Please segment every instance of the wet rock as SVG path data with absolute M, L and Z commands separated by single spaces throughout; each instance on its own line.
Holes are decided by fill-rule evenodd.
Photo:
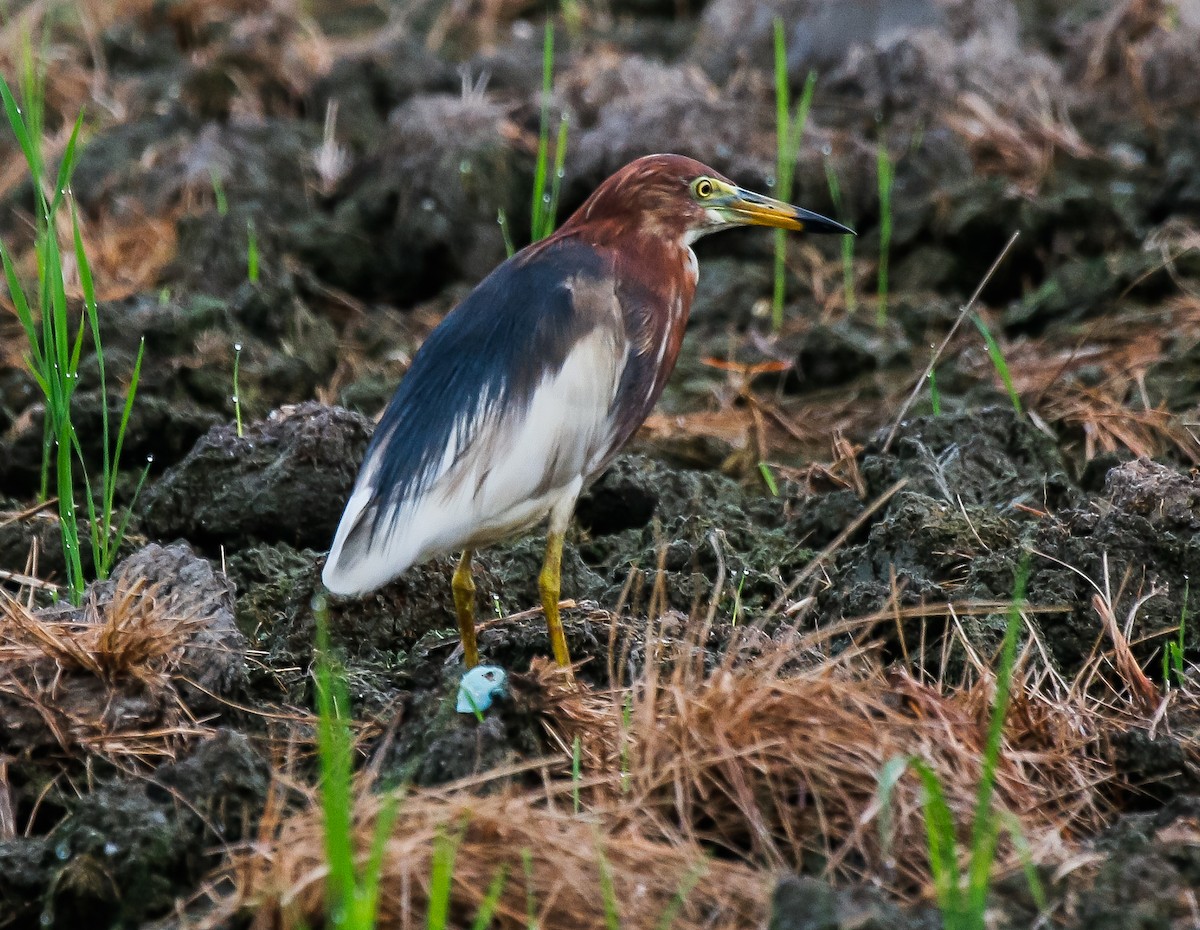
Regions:
M 736 258 L 715 256 L 701 258 L 700 275 L 688 325 L 713 329 L 729 325 L 741 329 L 750 324 L 754 317 L 753 311 L 756 303 L 770 296 L 772 288 L 772 273 L 770 263 L 763 259 L 749 261 Z
M 22 930 L 42 925 L 43 904 L 42 897 L 46 889 L 48 870 L 55 857 L 51 845 L 46 837 L 24 837 L 0 840 L 0 911 L 12 925 Z M 48 916 L 53 920 L 53 911 Z
M 202 204 L 218 215 L 214 185 L 219 185 L 232 214 L 243 211 L 239 228 L 232 230 L 228 261 L 216 263 L 181 242 L 173 267 L 164 280 L 216 294 L 239 284 L 245 277 L 247 215 L 257 218 L 258 232 L 269 234 L 311 211 L 309 192 L 317 183 L 311 154 L 322 144 L 321 127 L 289 119 L 268 119 L 257 122 L 224 124 L 211 122 L 198 126 L 177 116 L 117 125 L 82 147 L 72 189 L 78 190 L 82 207 L 90 213 L 139 209 L 151 215 L 165 214 L 185 203 L 194 207 L 184 214 L 185 225 L 200 214 L 193 205 Z M 240 263 L 233 260 L 232 252 L 240 250 Z
M 635 614 L 644 609 L 655 586 L 656 568 L 663 559 L 662 587 L 670 606 L 689 616 L 705 615 L 716 602 L 721 620 L 736 614 L 744 621 L 772 600 L 812 554 L 788 529 L 781 502 L 747 492 L 732 480 L 718 474 L 672 469 L 657 461 L 639 456 L 623 456 L 581 497 L 577 511 L 579 524 L 592 532 L 578 543 L 579 556 L 591 574 L 579 577 L 584 586 L 573 593 L 612 607 L 625 591 L 626 602 Z M 514 545 L 514 554 L 529 544 Z
M 822 614 L 858 618 L 879 610 L 895 596 L 902 607 L 962 600 L 1008 600 L 1023 562 L 1029 562 L 1028 598 L 1046 611 L 1037 616 L 1042 641 L 1064 675 L 1078 672 L 1105 631 L 1093 602 L 1095 596 L 1110 597 L 1117 617 L 1132 617 L 1129 639 L 1144 667 L 1160 655 L 1162 631 L 1178 628 L 1181 616 L 1198 610 L 1194 592 L 1184 605 L 1189 575 L 1200 563 L 1197 480 L 1152 463 L 1131 462 L 1110 471 L 1104 498 L 1085 505 L 1032 429 L 998 410 L 992 417 L 958 424 L 964 447 L 937 437 L 940 417 L 907 423 L 908 439 L 896 442 L 893 454 L 869 447 L 860 466 L 874 495 L 901 474 L 910 480 L 865 531 L 861 543 L 847 547 L 837 557 L 831 585 L 818 594 Z M 997 644 L 1006 624 L 1002 614 L 961 618 L 966 634 L 986 652 Z M 933 653 L 926 655 L 926 667 L 938 667 L 952 681 L 963 667 L 952 654 L 947 665 Z M 1200 653 L 1200 633 L 1186 625 L 1185 655 Z M 928 633 L 917 626 L 906 636 L 910 645 Z M 923 444 L 934 439 L 941 453 Z
M 225 731 L 198 746 L 185 760 L 160 766 L 148 781 L 104 784 L 73 804 L 69 813 L 47 837 L 10 839 L 0 843 L 0 861 L 9 866 L 0 871 L 0 904 L 12 904 L 3 913 L 20 927 L 137 926 L 144 920 L 169 913 L 179 897 L 184 896 L 218 860 L 222 844 L 249 838 L 256 826 L 269 783 L 269 767 L 243 736 Z
M 1146 372 L 1145 381 L 1147 394 L 1151 405 L 1164 404 L 1170 411 L 1183 412 L 1191 408 L 1200 412 L 1200 340 L 1189 346 L 1176 345 L 1166 353 L 1164 358 L 1154 363 Z
M 971 599 L 1005 600 L 1011 596 L 1026 539 L 1037 530 L 1033 513 L 1070 506 L 1079 496 L 1052 441 L 1009 408 L 997 407 L 971 413 L 912 418 L 902 424 L 889 451 L 882 451 L 887 431 L 880 432 L 863 450 L 860 466 L 870 501 L 902 478 L 909 482 L 861 532 L 856 542 L 839 552 L 832 575 L 833 583 L 818 594 L 821 614 L 838 618 L 862 617 L 881 609 L 894 595 L 901 606 Z M 985 651 L 998 644 L 1006 618 L 998 614 L 962 618 L 969 637 Z M 805 500 L 798 514 L 798 521 L 828 535 L 831 526 L 813 501 Z M 939 650 L 929 649 L 925 661 L 953 680 L 962 669 L 960 654 L 951 654 L 944 668 Z M 903 632 L 908 646 L 930 639 L 919 622 Z M 1055 596 L 1032 587 L 1028 588 L 1035 603 L 1061 603 Z M 852 510 L 859 505 L 845 494 L 831 505 L 835 514 L 845 505 Z
M 1124 930 L 1131 927 L 1150 928 L 1177 926 L 1193 919 L 1189 902 L 1200 879 L 1200 863 L 1195 825 L 1200 817 L 1200 807 L 1195 798 L 1183 798 L 1158 811 L 1124 816 L 1095 841 L 1094 848 L 1101 860 L 1091 880 L 1083 884 L 1073 896 L 1078 925 L 1093 930 Z
M 1200 591 L 1190 581 L 1200 563 L 1200 478 L 1183 476 L 1155 463 L 1133 461 L 1114 468 L 1107 477 L 1105 496 L 1091 505 L 1059 514 L 1059 519 L 1041 525 L 1032 545 L 1035 551 L 1028 587 L 1041 603 L 1068 605 L 1071 611 L 1045 623 L 1054 623 L 1046 643 L 1063 668 L 1076 668 L 1088 655 L 1097 638 L 1105 634 L 1092 600 L 1098 595 L 1110 601 L 1117 617 L 1130 626 L 1129 639 L 1144 668 L 1161 653 L 1163 632 L 1177 630 L 1184 615 L 1195 618 L 1200 610 Z M 1200 632 L 1192 622 L 1184 625 L 1185 656 L 1200 655 Z M 1129 619 L 1135 603 L 1145 599 Z
M 758 127 L 771 124 L 773 112 L 766 97 L 722 93 L 698 70 L 684 66 L 671 66 L 633 56 L 621 57 L 603 54 L 582 60 L 562 78 L 564 96 L 578 116 L 579 129 L 573 129 L 566 170 L 576 197 L 575 186 L 588 191 L 634 158 L 650 152 L 682 151 L 750 187 L 761 187 L 773 173 L 774 156 L 773 137 L 759 132 Z
M 1148 270 L 1152 262 L 1148 256 L 1134 254 L 1127 256 L 1116 255 L 1106 258 L 1077 259 L 1069 261 L 1054 270 L 1038 288 L 1010 306 L 1003 316 L 1005 330 L 1023 332 L 1039 332 L 1052 323 L 1074 322 L 1092 317 L 1105 310 L 1111 310 L 1115 301 Z
M 927 910 L 907 913 L 875 891 L 866 887 L 837 889 L 815 878 L 789 875 L 779 881 L 772 896 L 769 930 L 933 930 L 941 925 L 940 918 Z
M 794 357 L 794 365 L 783 380 L 784 389 L 793 392 L 836 386 L 853 381 L 862 375 L 893 364 L 906 355 L 907 345 L 893 333 L 883 331 L 867 322 L 863 313 L 828 324 L 816 324 L 801 334 L 780 344 L 779 350 Z
M 497 211 L 505 210 L 509 217 L 524 216 L 527 165 L 508 141 L 517 134 L 502 105 L 479 95 L 420 95 L 405 102 L 389 118 L 387 131 L 377 150 L 350 175 L 331 199 L 328 213 L 313 215 L 297 249 L 309 266 L 326 280 L 359 296 L 387 295 L 408 305 L 433 295 L 454 279 L 480 280 L 506 257 L 502 237 L 496 222 Z
M 463 667 L 455 662 L 451 667 L 431 670 L 436 687 L 429 688 L 429 679 L 405 701 L 402 712 L 405 723 L 398 731 L 395 744 L 383 764 L 389 776 L 423 785 L 438 785 L 527 758 L 535 757 L 546 749 L 538 715 L 525 702 L 509 698 L 496 702 L 480 722 L 474 715 L 457 713 L 455 699 Z
M 120 466 L 138 475 L 149 464 L 156 469 L 181 458 L 218 419 L 215 414 L 201 410 L 196 404 L 183 401 L 173 402 L 154 393 L 147 392 L 136 397 L 124 437 Z M 43 449 L 43 404 L 39 402 L 27 407 L 21 417 L 0 440 L 0 484 L 12 493 L 33 496 L 40 484 Z M 72 399 L 72 418 L 78 434 L 85 462 L 92 477 L 101 474 L 103 458 L 103 414 L 98 391 L 78 391 Z M 125 397 L 110 394 L 107 403 L 111 441 L 115 443 L 117 429 L 123 414 Z M 132 491 L 131 485 L 116 500 L 120 505 Z M 83 474 L 76 469 L 77 487 L 83 488 Z
M 959 42 L 995 54 L 997 49 L 1016 49 L 1018 20 L 1010 5 L 986 0 L 884 0 L 854 0 L 848 3 L 835 0 L 771 0 L 747 4 L 732 0 L 712 0 L 704 10 L 695 56 L 708 73 L 723 82 L 741 65 L 771 61 L 773 20 L 781 15 L 788 28 L 788 65 L 792 82 L 799 84 L 810 69 L 831 75 L 835 84 L 857 68 L 863 74 L 864 60 L 876 60 L 890 70 L 903 69 L 893 79 L 872 83 L 860 78 L 858 92 L 866 92 L 867 107 L 880 105 L 883 88 L 900 89 L 905 73 L 917 74 L 916 86 L 929 91 L 934 76 L 958 62 L 958 55 L 945 50 L 937 55 L 925 55 L 938 42 L 946 50 Z M 903 63 L 915 51 L 926 64 L 910 72 Z M 737 33 L 741 40 L 735 46 L 719 38 Z
M 145 753 L 165 752 L 178 741 L 172 731 L 184 721 L 225 710 L 221 700 L 242 683 L 245 642 L 234 623 L 232 586 L 182 544 L 166 547 L 150 544 L 118 565 L 110 580 L 90 585 L 84 608 L 59 605 L 42 610 L 32 618 L 13 613 L 14 659 L 0 664 L 0 678 L 7 683 L 0 693 L 0 751 L 30 756 L 56 749 L 106 759 L 112 737 L 146 730 L 159 733 L 144 746 Z M 86 632 L 37 632 L 38 625 L 56 623 L 81 628 L 103 624 L 107 632 L 93 643 Z M 119 738 L 112 752 L 122 753 Z
M 142 580 L 164 611 L 177 618 L 203 618 L 203 623 L 196 625 L 175 666 L 181 694 L 193 714 L 217 713 L 227 707 L 219 698 L 234 693 L 244 680 L 245 639 L 235 623 L 233 586 L 208 560 L 197 557 L 186 544 L 176 543 L 165 547 L 152 543 L 139 550 L 119 564 L 111 580 L 97 583 L 90 591 L 99 610 L 109 606 L 125 586 Z
M 372 151 L 385 131 L 388 117 L 398 106 L 417 94 L 456 92 L 462 81 L 449 64 L 431 53 L 420 40 L 405 35 L 380 48 L 374 48 L 364 54 L 337 58 L 329 72 L 316 80 L 311 93 L 313 114 L 325 114 L 330 107 L 336 107 L 335 137 L 362 155 Z
M 909 480 L 908 490 L 957 506 L 957 502 L 1008 510 L 1019 504 L 1054 510 L 1072 503 L 1078 496 L 1054 441 L 1008 407 L 997 406 L 952 415 L 915 417 L 901 423 L 888 452 L 883 450 L 888 430 L 881 431 L 863 448 L 861 468 L 870 496 L 880 494 L 902 477 Z
M 1200 475 L 1183 475 L 1161 464 L 1143 458 L 1114 467 L 1107 475 L 1106 488 L 1109 504 L 1118 510 L 1143 516 L 1154 528 L 1186 534 L 1200 532 Z
M 249 425 L 241 438 L 232 424 L 212 428 L 182 462 L 170 469 L 143 494 L 139 511 L 143 527 L 160 539 L 181 536 L 203 546 L 241 548 L 257 542 L 285 542 L 295 546 L 326 547 L 335 530 L 373 430 L 369 421 L 360 415 L 310 402 L 278 410 L 265 420 Z

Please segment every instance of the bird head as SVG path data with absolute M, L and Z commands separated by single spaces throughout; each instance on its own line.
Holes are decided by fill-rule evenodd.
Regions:
M 689 157 L 667 154 L 644 156 L 625 166 L 601 184 L 563 228 L 585 225 L 621 235 L 635 232 L 691 242 L 709 233 L 737 226 L 762 226 L 817 233 L 855 234 L 852 229 L 816 213 L 740 187 L 720 173 Z

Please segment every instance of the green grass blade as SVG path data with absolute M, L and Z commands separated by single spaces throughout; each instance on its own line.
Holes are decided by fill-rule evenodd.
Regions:
M 454 867 L 461 835 L 453 836 L 447 835 L 443 830 L 438 832 L 434 841 L 431 866 L 429 900 L 427 919 L 427 930 L 446 930 L 449 926 L 449 917 Z
M 789 92 L 787 73 L 786 35 L 782 18 L 777 16 L 774 20 L 774 72 L 776 115 L 776 192 L 780 199 L 785 199 L 790 195 L 791 177 L 791 168 L 788 148 L 791 135 Z M 775 230 L 774 235 L 774 264 L 772 306 L 772 328 L 777 333 L 782 327 L 785 290 L 786 236 L 784 230 Z
M 606 925 L 609 930 L 621 930 L 621 923 L 620 912 L 615 889 L 611 867 L 603 851 L 601 838 L 598 831 L 595 837 L 595 849 Z
M 1000 818 L 1001 824 L 1010 837 L 1017 852 L 1031 894 L 1038 908 L 1044 912 L 1048 907 L 1048 900 L 1033 858 L 1032 850 L 1025 836 L 1018 819 L 1010 812 L 1003 812 Z
M 134 507 L 139 497 L 149 473 L 152 461 L 150 456 L 140 475 L 131 498 L 125 510 L 109 549 L 114 556 L 119 552 L 119 548 L 125 537 L 130 519 L 132 516 Z M 107 577 L 107 573 L 111 571 L 113 560 L 111 556 L 105 567 L 106 575 L 97 577 Z
M 549 152 L 549 115 L 553 76 L 554 46 L 554 29 L 553 24 L 548 18 L 545 25 L 543 44 L 543 72 L 539 127 L 539 136 L 531 208 L 531 241 L 539 241 L 549 233 L 545 230 L 547 209 L 546 192 Z
M 992 808 L 992 802 L 1016 658 L 1017 642 L 1022 623 L 1021 612 L 1024 602 L 1029 565 L 1027 556 L 1017 571 L 1012 602 L 1008 615 L 996 676 L 996 692 L 983 755 L 980 782 L 978 787 L 971 841 L 971 855 L 968 873 L 968 905 L 971 912 L 982 914 L 985 907 L 998 836 L 997 818 Z
M 878 823 L 884 859 L 890 859 L 892 855 L 892 845 L 894 838 L 893 810 L 892 799 L 896 786 L 910 766 L 909 756 L 899 756 L 891 759 L 884 765 L 877 777 L 876 797 L 879 808 Z
M 93 524 L 92 538 L 102 540 L 101 545 L 93 550 L 95 566 L 98 577 L 106 577 L 105 568 L 109 563 L 107 548 L 111 523 L 112 499 L 112 490 L 115 484 L 115 463 L 110 454 L 110 428 L 108 411 L 105 360 L 98 320 L 94 283 L 83 242 L 75 203 L 71 200 L 70 207 L 73 243 L 84 300 L 84 313 L 93 336 L 93 342 L 97 360 L 101 413 L 102 468 L 101 485 L 103 499 L 101 511 L 102 522 L 100 526 L 95 526 L 95 513 L 90 514 Z M 82 337 L 83 327 L 82 320 L 77 335 Z
M 52 200 L 49 211 L 51 215 L 56 213 L 69 187 L 77 156 L 77 143 L 84 116 L 82 110 L 77 117 L 60 162 Z
M 581 806 L 580 799 L 581 767 L 581 739 L 577 734 L 573 741 L 572 754 L 572 794 L 573 812 L 578 815 Z
M 543 219 L 544 229 L 544 235 L 549 236 L 556 228 L 559 202 L 564 174 L 565 157 L 569 132 L 569 119 L 566 113 L 561 116 L 556 143 L 552 176 L 550 182 L 551 189 L 549 206 Z
M 258 241 L 254 222 L 251 217 L 247 222 L 247 278 L 251 284 L 258 285 L 260 276 Z
M 358 892 L 355 896 L 356 909 L 355 930 L 369 930 L 375 926 L 378 906 L 379 892 L 387 841 L 391 836 L 393 827 L 399 812 L 400 798 L 395 792 L 385 796 L 376 818 L 369 855 Z
M 768 490 L 772 497 L 779 497 L 779 492 L 778 485 L 773 472 L 769 464 L 763 460 L 758 463 L 758 469 L 763 480 Z
M 847 312 L 852 315 L 857 309 L 857 299 L 855 287 L 853 262 L 854 254 L 854 237 L 850 236 L 841 237 L 843 291 Z M 840 184 L 831 159 L 826 155 L 824 166 L 827 183 L 836 217 L 841 221 L 845 221 Z
M 241 408 L 239 379 L 240 365 L 240 355 L 243 347 L 240 342 L 234 345 L 235 354 L 233 364 L 232 374 L 233 400 L 235 416 L 236 432 L 238 438 L 243 438 L 243 424 Z
M 526 885 L 526 930 L 538 930 L 536 890 L 534 882 L 533 859 L 531 850 L 527 846 L 521 850 L 522 862 Z
M 930 388 L 932 412 L 936 416 L 940 416 L 942 411 L 940 393 L 936 379 L 936 368 L 931 368 L 929 372 L 928 380 Z
M 508 867 L 506 863 L 496 873 L 489 884 L 472 924 L 472 930 L 486 930 L 490 927 L 500 899 L 507 884 L 508 876 Z
M 223 217 L 227 215 L 228 211 L 228 203 L 222 180 L 216 167 L 210 165 L 209 169 L 210 181 L 214 196 L 216 208 L 219 216 Z
M 497 221 L 501 231 L 502 238 L 506 252 L 506 257 L 511 258 L 516 251 L 510 228 L 506 211 L 501 208 L 497 214 Z
M 31 365 L 35 376 L 39 378 L 39 386 L 44 386 L 43 380 L 45 363 L 35 321 L 23 288 L 17 276 L 6 245 L 0 242 L 0 257 L 9 293 L 19 320 L 24 328 L 29 345 Z
M 891 197 L 894 178 L 894 170 L 886 147 L 881 141 L 877 150 L 877 172 L 880 207 L 880 251 L 877 284 L 878 303 L 877 316 L 877 325 L 886 324 L 888 308 L 889 264 L 890 245 L 892 234 L 892 210 Z
M 933 878 L 936 898 L 945 918 L 947 927 L 958 924 L 963 913 L 960 873 L 957 858 L 957 844 L 953 816 L 948 805 L 936 772 L 920 758 L 911 758 L 910 763 L 921 779 L 924 794 L 922 799 L 930 864 Z
M 329 869 L 329 908 L 335 926 L 343 926 L 351 905 L 355 883 L 352 825 L 352 737 L 347 720 L 349 701 L 344 678 L 330 654 L 328 631 L 327 604 L 323 602 L 316 611 L 318 658 L 316 672 L 316 692 L 318 715 L 318 752 L 321 775 L 320 793 L 324 823 L 326 859 Z
M 670 930 L 688 897 L 699 881 L 708 867 L 707 859 L 701 859 L 682 879 L 676 892 L 668 903 L 656 925 L 656 930 Z
M 1013 380 L 1002 351 L 986 324 L 978 313 L 972 312 L 971 317 L 974 324 L 984 338 L 988 353 L 995 369 L 1001 378 L 1009 397 L 1014 410 L 1018 416 L 1023 416 L 1023 409 L 1020 398 L 1015 388 Z
M 25 158 L 30 167 L 34 180 L 35 195 L 44 211 L 43 197 L 40 184 L 42 174 L 40 152 L 36 146 L 24 120 L 20 107 L 15 100 L 7 82 L 0 75 L 0 92 L 7 118 Z M 27 98 L 34 96 L 26 93 Z

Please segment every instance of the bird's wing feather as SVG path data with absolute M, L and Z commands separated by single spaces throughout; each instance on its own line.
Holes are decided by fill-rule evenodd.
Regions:
M 625 333 L 610 274 L 596 251 L 567 238 L 504 263 L 443 321 L 422 346 L 379 423 L 332 546 L 323 579 L 337 593 L 358 593 L 378 587 L 418 560 L 440 552 L 498 539 L 542 519 L 562 493 L 577 493 L 587 467 L 611 437 L 611 409 L 626 358 Z

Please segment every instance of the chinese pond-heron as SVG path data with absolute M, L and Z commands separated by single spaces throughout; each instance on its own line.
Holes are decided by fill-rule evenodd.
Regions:
M 548 538 L 539 587 L 554 657 L 561 666 L 570 662 L 558 608 L 563 538 L 581 490 L 604 470 L 653 409 L 677 360 L 699 274 L 692 243 L 708 233 L 746 224 L 843 235 L 853 230 L 820 215 L 741 188 L 709 167 L 684 156 L 663 154 L 636 159 L 606 180 L 554 234 L 521 250 L 494 270 L 425 340 L 380 421 L 339 525 L 322 577 L 335 594 L 361 594 L 382 586 L 416 563 L 446 552 L 463 552 L 451 584 L 466 665 L 478 664 L 472 561 L 474 550 L 528 532 L 548 520 Z

